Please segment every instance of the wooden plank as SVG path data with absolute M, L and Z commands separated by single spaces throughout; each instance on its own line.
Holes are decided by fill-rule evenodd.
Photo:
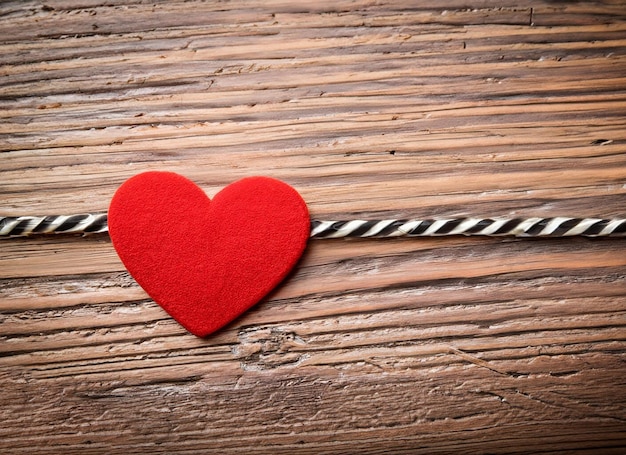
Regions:
M 232 181 L 252 174 L 281 178 L 301 191 L 314 217 L 324 219 L 484 216 L 626 216 L 626 12 L 622 1 L 550 2 L 458 2 L 367 2 L 204 1 L 52 0 L 0 2 L 0 216 L 104 212 L 117 185 L 136 173 L 153 169 L 174 170 L 194 180 L 211 196 Z M 623 453 L 625 447 L 626 257 L 622 239 L 523 240 L 464 238 L 311 241 L 303 258 L 289 278 L 256 307 L 205 341 L 188 334 L 149 298 L 124 269 L 106 235 L 0 240 L 0 449 L 4 453 L 319 453 Z

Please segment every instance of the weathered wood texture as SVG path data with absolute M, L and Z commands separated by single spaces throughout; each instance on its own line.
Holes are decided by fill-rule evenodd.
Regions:
M 211 195 L 230 182 L 248 175 L 268 175 L 285 180 L 301 191 L 314 217 L 325 219 L 450 216 L 626 216 L 626 7 L 624 2 L 498 1 L 346 1 L 228 1 L 53 0 L 0 2 L 0 209 L 4 215 L 63 214 L 104 211 L 116 187 L 129 176 L 150 169 L 173 170 L 192 178 Z M 248 453 L 622 453 L 626 445 L 626 268 L 625 239 L 515 240 L 463 238 L 404 240 L 312 241 L 299 267 L 272 295 L 227 328 L 203 341 L 190 335 L 162 312 L 125 272 L 106 236 L 3 240 L 0 244 L 0 452 L 9 454 Z

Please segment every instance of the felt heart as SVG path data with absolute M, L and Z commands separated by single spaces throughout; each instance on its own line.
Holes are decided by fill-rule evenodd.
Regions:
M 310 224 L 307 206 L 299 194 L 290 186 L 280 181 L 265 177 L 245 178 L 224 188 L 211 201 L 201 189 L 188 179 L 172 172 L 146 172 L 130 178 L 117 190 L 110 204 L 108 216 L 109 233 L 116 251 L 130 273 L 144 290 L 175 319 L 190 332 L 200 337 L 206 336 L 232 321 L 260 300 L 283 280 L 302 255 L 309 236 Z

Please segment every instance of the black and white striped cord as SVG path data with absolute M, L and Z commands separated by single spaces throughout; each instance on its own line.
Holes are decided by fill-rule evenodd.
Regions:
M 596 237 L 603 236 L 626 236 L 626 219 L 607 219 L 555 217 L 553 218 L 466 218 L 411 220 L 389 220 L 367 221 L 360 220 L 342 221 L 312 221 L 311 238 L 374 237 L 404 237 L 463 235 L 533 237 L 549 237 L 582 236 Z
M 99 214 L 64 215 L 50 216 L 38 216 L 0 217 L 0 237 L 20 237 L 43 234 L 92 234 L 108 232 L 107 217 L 106 213 Z
M 310 237 L 317 239 L 342 238 L 346 237 L 369 238 L 433 236 L 446 236 L 450 235 L 538 237 L 588 236 L 589 237 L 626 236 L 626 219 L 571 218 L 565 217 L 551 218 L 465 218 L 410 220 L 372 220 L 326 221 L 312 220 Z M 0 217 L 0 237 L 21 237 L 44 234 L 95 234 L 108 232 L 107 213 L 79 215 Z

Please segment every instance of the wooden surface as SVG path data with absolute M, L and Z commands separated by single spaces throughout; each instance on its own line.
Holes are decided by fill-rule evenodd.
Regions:
M 196 181 L 210 195 L 244 175 L 266 175 L 282 179 L 299 189 L 316 219 L 453 216 L 626 216 L 626 7 L 623 1 L 587 2 L 544 1 L 521 2 L 407 1 L 228 1 L 53 0 L 0 2 L 0 209 L 2 215 L 64 214 L 105 211 L 116 187 L 133 174 L 152 169 L 177 171 Z M 251 453 L 271 454 L 404 453 L 623 453 L 626 447 L 626 239 L 514 240 L 471 238 L 311 241 L 302 261 L 287 281 L 253 310 L 205 341 L 188 334 L 149 299 L 122 267 L 107 236 L 42 238 L 0 241 L 0 452 L 8 454 Z

